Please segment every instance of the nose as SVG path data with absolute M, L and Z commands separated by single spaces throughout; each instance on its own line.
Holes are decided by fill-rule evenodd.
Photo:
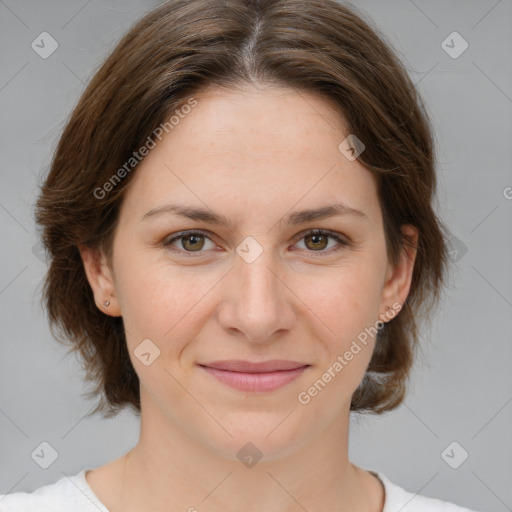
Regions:
M 278 266 L 270 253 L 264 251 L 254 262 L 248 263 L 241 258 L 237 258 L 229 275 L 218 317 L 223 328 L 253 343 L 263 344 L 275 340 L 276 335 L 281 334 L 291 329 L 295 321 L 296 316 L 293 305 L 293 294 L 286 284 L 285 273 L 276 271 Z

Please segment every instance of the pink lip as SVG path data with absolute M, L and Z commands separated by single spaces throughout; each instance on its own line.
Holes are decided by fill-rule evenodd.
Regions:
M 221 370 L 225 370 L 237 372 L 253 373 L 262 372 L 272 372 L 282 370 L 291 370 L 305 366 L 307 366 L 307 363 L 295 361 L 274 359 L 272 360 L 261 362 L 253 362 L 242 360 L 222 360 L 205 363 L 200 363 L 200 365 Z
M 238 360 L 236 361 L 218 361 L 199 366 L 222 382 L 236 389 L 244 391 L 272 391 L 282 387 L 297 378 L 309 365 L 293 361 L 275 360 L 259 363 L 253 363 Z

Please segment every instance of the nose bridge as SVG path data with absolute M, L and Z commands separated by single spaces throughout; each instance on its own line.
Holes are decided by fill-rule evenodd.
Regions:
M 276 272 L 270 269 L 277 267 L 270 252 L 264 252 L 254 261 L 250 263 L 243 261 L 238 261 L 238 270 L 237 274 L 241 280 L 242 290 L 241 298 L 250 305 L 253 301 L 257 306 L 267 305 L 269 308 L 279 301 L 278 296 L 280 292 L 279 288 L 282 284 L 276 275 Z
M 230 325 L 225 324 L 224 327 L 236 329 L 243 332 L 250 341 L 267 341 L 275 331 L 290 328 L 293 318 L 291 307 L 284 289 L 284 285 L 278 275 L 277 268 L 278 264 L 272 252 L 263 250 L 255 259 L 241 257 L 236 261 L 232 278 L 236 280 L 235 286 L 230 289 L 235 290 L 234 295 L 229 302 L 231 314 L 223 317 Z
M 268 235 L 262 242 L 262 237 L 258 237 L 259 241 L 251 236 L 247 236 L 238 246 L 236 250 L 238 256 L 238 260 L 235 264 L 236 273 L 242 282 L 245 290 L 250 290 L 249 300 L 259 300 L 263 298 L 257 296 L 262 294 L 265 295 L 267 300 L 274 300 L 274 295 L 278 293 L 276 280 L 278 280 L 271 269 L 276 267 L 278 264 L 275 257 L 275 253 L 272 249 Z

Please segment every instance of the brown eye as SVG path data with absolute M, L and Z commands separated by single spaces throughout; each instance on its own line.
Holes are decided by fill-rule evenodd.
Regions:
M 318 229 L 316 230 L 310 231 L 303 235 L 298 244 L 304 244 L 303 250 L 307 251 L 310 255 L 326 256 L 351 245 L 350 241 L 346 241 L 345 239 L 338 235 L 328 231 Z
M 201 250 L 204 246 L 204 236 L 197 234 L 186 235 L 181 237 L 182 242 L 181 243 L 183 248 L 188 251 L 194 251 Z
M 309 234 L 304 237 L 306 248 L 313 250 L 322 250 L 327 247 L 328 243 L 329 236 L 322 234 Z
M 180 233 L 164 242 L 163 245 L 174 252 L 183 254 L 184 255 L 192 255 L 196 253 L 198 256 L 206 252 L 206 250 L 215 248 L 215 244 L 210 239 L 208 235 L 201 232 L 197 232 L 193 231 L 193 232 Z M 211 244 L 209 248 L 207 245 L 208 241 Z

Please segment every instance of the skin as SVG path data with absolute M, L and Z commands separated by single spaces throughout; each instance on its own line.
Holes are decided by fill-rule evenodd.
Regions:
M 199 104 L 144 158 L 126 192 L 114 240 L 112 268 L 102 252 L 81 247 L 82 260 L 98 306 L 106 315 L 123 316 L 131 360 L 141 382 L 141 434 L 137 445 L 125 456 L 87 473 L 89 485 L 111 512 L 193 510 L 217 512 L 242 508 L 247 511 L 290 512 L 321 510 L 380 512 L 384 503 L 384 489 L 378 478 L 347 459 L 350 398 L 365 374 L 376 340 L 371 337 L 363 348 L 306 406 L 298 403 L 297 394 L 308 389 L 349 347 L 358 334 L 386 317 L 386 307 L 404 303 L 409 291 L 416 252 L 406 247 L 396 267 L 387 260 L 383 223 L 374 176 L 356 160 L 350 162 L 337 147 L 349 135 L 339 114 L 324 97 L 288 89 L 253 86 L 230 91 L 209 88 L 194 96 Z M 235 391 L 205 372 L 197 364 L 221 359 L 269 360 L 290 359 L 312 365 L 301 376 L 278 390 L 263 393 Z M 210 209 L 227 217 L 236 225 L 232 229 L 167 213 L 140 220 L 145 213 L 168 202 Z M 283 220 L 290 212 L 342 202 L 365 213 L 365 217 L 345 215 L 288 226 Z M 160 355 L 147 367 L 133 354 L 139 343 L 148 338 L 160 349 Z M 263 247 L 263 254 L 248 264 L 235 250 L 250 235 Z M 253 467 L 246 467 L 236 454 L 249 441 L 264 455 Z M 198 229 L 208 232 L 210 238 L 182 239 L 172 243 L 177 252 L 162 244 L 177 232 Z M 345 247 L 332 238 L 313 240 L 307 236 L 310 229 L 327 229 L 352 243 Z M 417 239 L 413 226 L 403 226 L 404 232 Z

